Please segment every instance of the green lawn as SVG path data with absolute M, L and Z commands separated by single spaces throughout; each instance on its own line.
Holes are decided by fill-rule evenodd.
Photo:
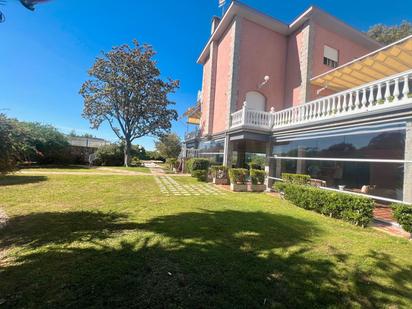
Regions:
M 217 196 L 169 197 L 161 195 L 152 176 L 135 176 L 58 175 L 34 176 L 0 177 L 0 205 L 10 217 L 9 225 L 0 232 L 0 300 L 6 308 L 59 308 L 63 307 L 82 308 L 118 308 L 141 307 L 209 308 L 300 307 L 367 307 L 412 308 L 412 242 L 389 236 L 369 228 L 363 229 L 301 209 L 266 194 L 240 193 L 227 193 Z M 175 181 L 196 182 L 192 179 L 175 177 Z
M 53 167 L 45 166 L 40 166 L 29 168 L 25 168 L 21 171 L 37 172 L 35 171 L 44 172 L 86 172 L 103 173 L 101 172 L 113 173 L 113 170 L 117 170 L 121 172 L 124 171 L 129 171 L 145 173 L 150 173 L 150 169 L 146 167 L 130 167 L 118 166 L 96 167 L 92 167 L 76 165 L 69 166 L 51 166 Z

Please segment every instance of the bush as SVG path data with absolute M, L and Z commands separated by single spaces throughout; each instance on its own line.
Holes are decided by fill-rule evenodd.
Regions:
M 262 166 L 260 164 L 251 162 L 249 165 L 249 167 L 252 171 L 252 169 L 257 170 L 261 170 L 262 168 Z
M 135 157 L 134 156 L 131 160 L 130 165 L 132 167 L 141 167 L 142 165 L 142 164 L 139 158 Z
M 246 177 L 248 173 L 248 171 L 247 169 L 239 168 L 233 168 L 229 169 L 229 176 L 231 183 L 242 184 L 244 184 L 246 180 Z
M 200 158 L 192 158 L 187 161 L 187 169 L 189 173 L 192 173 L 193 171 L 200 170 L 208 170 L 210 163 L 210 161 L 206 159 Z
M 222 179 L 226 179 L 228 175 L 228 170 L 226 166 L 216 165 L 210 167 L 210 171 L 213 178 Z
M 111 145 L 107 145 L 99 147 L 96 152 L 96 159 L 94 163 L 95 165 L 110 166 L 122 166 L 124 163 L 124 155 L 122 147 L 119 145 L 113 144 Z
M 207 180 L 208 175 L 208 171 L 206 170 L 195 170 L 193 171 L 192 172 L 192 176 L 196 178 L 197 178 L 198 181 L 206 182 Z
M 256 169 L 251 169 L 250 172 L 250 176 L 252 184 L 264 184 L 266 174 L 265 171 Z
M 405 231 L 412 233 L 412 206 L 404 204 L 392 204 L 391 206 L 393 210 L 393 214 L 395 218 Z
M 308 184 L 309 182 L 311 177 L 309 175 L 299 174 L 282 173 L 282 179 L 287 183 L 302 185 Z
M 285 198 L 297 206 L 306 209 L 311 210 L 358 225 L 363 227 L 369 224 L 373 217 L 373 213 L 374 203 L 372 199 L 333 191 L 329 191 L 315 187 L 287 183 L 279 184 L 278 181 L 275 185 L 276 190 L 284 192 Z
M 177 167 L 177 162 L 179 161 L 175 158 L 167 158 L 165 162 L 168 166 L 170 170 L 174 170 L 172 169 Z

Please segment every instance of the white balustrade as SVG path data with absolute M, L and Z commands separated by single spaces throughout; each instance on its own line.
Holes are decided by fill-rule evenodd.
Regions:
M 412 103 L 412 95 L 410 91 L 412 76 L 412 70 L 393 76 L 341 92 L 297 106 L 275 112 L 273 107 L 270 112 L 266 112 L 248 109 L 246 101 L 242 109 L 231 114 L 231 127 L 247 127 L 268 130 L 333 118 L 388 108 L 398 104 Z

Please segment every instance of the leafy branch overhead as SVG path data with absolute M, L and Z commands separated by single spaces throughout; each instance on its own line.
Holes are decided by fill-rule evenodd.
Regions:
M 171 79 L 165 81 L 160 78 L 160 72 L 154 59 L 155 52 L 150 45 L 141 45 L 135 40 L 133 46 L 124 45 L 117 47 L 99 57 L 89 71 L 91 78 L 84 83 L 79 93 L 84 97 L 84 105 L 83 116 L 90 121 L 92 128 L 98 128 L 106 120 L 119 139 L 125 142 L 128 147 L 134 139 L 149 135 L 160 136 L 170 131 L 172 121 L 177 119 L 177 112 L 169 106 L 176 104 L 168 99 L 168 95 L 174 92 L 179 86 L 179 82 Z

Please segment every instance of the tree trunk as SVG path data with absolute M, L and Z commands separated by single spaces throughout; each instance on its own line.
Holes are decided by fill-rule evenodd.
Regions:
M 130 156 L 131 148 L 131 142 L 127 137 L 126 139 L 124 149 L 124 166 L 128 167 L 130 163 L 131 159 L 131 154 Z

